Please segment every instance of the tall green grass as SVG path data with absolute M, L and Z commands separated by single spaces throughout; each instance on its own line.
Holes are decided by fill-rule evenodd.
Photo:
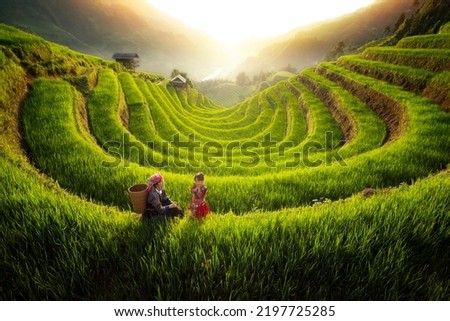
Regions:
M 450 22 L 448 23 L 447 23 L 443 26 L 442 27 L 440 31 L 441 34 L 446 34 L 450 33 Z
M 317 93 L 322 92 L 325 100 L 330 105 L 336 110 L 337 118 L 341 118 L 342 125 L 346 127 L 347 135 L 347 141 L 345 146 L 338 151 L 344 157 L 360 154 L 376 148 L 382 145 L 386 137 L 386 127 L 382 121 L 368 106 L 351 94 L 343 89 L 337 84 L 316 74 L 314 70 L 306 70 L 301 73 L 301 79 L 305 85 L 311 84 L 312 89 L 316 90 Z
M 448 111 L 450 111 L 450 92 L 448 89 L 450 86 L 450 72 L 444 72 L 434 77 L 425 90 L 424 89 L 423 95 L 431 99 L 435 102 L 439 104 Z
M 264 111 L 264 116 L 262 115 L 256 119 L 254 123 L 248 124 L 242 127 L 221 129 L 220 125 L 216 128 L 210 126 L 206 123 L 198 121 L 191 120 L 190 117 L 182 115 L 177 111 L 177 106 L 171 103 L 170 99 L 163 92 L 159 92 L 159 102 L 160 106 L 164 106 L 163 112 L 167 115 L 167 119 L 171 125 L 186 136 L 195 134 L 198 139 L 204 142 L 208 141 L 227 142 L 233 141 L 237 139 L 252 139 L 260 133 L 260 127 L 265 128 L 272 118 L 273 114 L 277 112 L 272 109 L 268 109 Z M 170 139 L 170 137 L 165 139 Z
M 150 106 L 151 116 L 152 119 L 159 119 L 155 124 L 156 132 L 152 132 L 152 125 L 148 123 L 148 115 L 146 115 L 146 108 L 140 108 L 138 112 L 135 107 L 129 104 L 130 112 L 130 130 L 134 133 L 132 124 L 138 125 L 136 136 L 143 142 L 153 141 L 157 147 L 166 139 L 170 141 L 175 135 L 179 134 L 186 141 L 188 136 L 192 134 L 182 131 L 179 126 L 171 123 L 170 119 L 173 119 L 177 112 L 174 105 L 177 104 L 173 99 L 167 98 L 163 90 L 160 91 L 158 87 L 149 83 L 149 89 L 141 85 L 140 88 Z M 274 109 L 283 108 L 284 102 L 286 96 L 293 95 L 286 91 L 279 99 L 279 91 L 286 88 L 283 84 L 276 88 L 276 96 L 274 95 L 270 99 L 277 103 L 273 106 L 268 103 L 262 105 L 266 110 L 265 122 L 267 122 L 269 127 L 261 131 L 264 125 L 251 124 L 254 130 L 260 132 L 258 136 L 254 136 L 251 140 L 256 143 L 258 139 L 262 140 L 264 135 L 271 134 L 271 139 L 275 141 L 278 145 L 288 142 L 290 155 L 293 155 L 293 147 L 297 146 L 302 140 L 305 134 L 305 130 L 301 123 L 297 123 L 302 120 L 300 109 L 297 102 L 291 99 L 291 103 L 286 110 L 281 109 L 278 116 L 271 123 L 268 116 Z M 233 169 L 236 172 L 239 163 L 245 160 L 240 149 L 233 149 L 232 154 L 235 165 Z M 252 114 L 255 121 L 258 118 L 257 105 L 258 100 L 254 100 L 247 114 Z M 223 175 L 227 173 L 227 169 L 222 166 L 214 171 L 217 174 Z M 226 141 L 217 141 L 212 139 L 207 141 L 208 143 L 213 142 L 221 146 L 226 147 Z M 185 154 L 185 150 L 178 150 L 180 156 L 183 160 L 187 160 L 190 156 Z M 264 148 L 261 147 L 252 149 L 252 153 L 263 152 Z M 124 86 L 125 96 L 133 94 L 128 91 L 129 85 Z M 286 124 L 292 122 L 290 129 L 290 137 L 286 137 L 288 129 Z M 246 139 L 243 137 L 236 136 L 241 143 L 245 143 Z M 225 124 L 229 127 L 237 126 L 237 122 Z M 238 167 L 239 173 L 245 173 L 249 171 Z M 258 172 L 264 171 L 264 166 L 258 166 Z M 280 162 L 278 168 L 282 168 L 285 162 Z M 169 107 L 173 110 L 170 114 L 166 113 Z M 233 132 L 227 131 L 229 136 Z M 323 134 L 321 139 L 325 138 L 325 134 Z M 190 126 L 188 130 L 194 130 Z M 279 158 L 276 154 L 272 156 Z M 128 81 L 132 82 L 131 77 Z M 194 138 L 198 139 L 198 135 Z
M 31 42 L 39 42 L 45 46 L 45 40 L 35 35 L 21 31 L 11 26 L 4 24 L 0 24 L 0 44 L 5 45 L 14 45 L 27 44 Z
M 152 114 L 151 119 L 159 119 L 159 123 L 156 124 L 158 136 L 153 139 L 158 142 L 165 139 L 169 140 L 180 130 L 181 137 L 185 138 L 192 133 L 187 132 L 177 123 L 172 125 L 172 120 L 180 118 L 179 113 L 184 114 L 184 118 L 188 117 L 203 126 L 204 120 L 195 117 L 195 113 L 191 115 L 188 110 L 193 110 L 193 106 L 180 109 L 180 100 L 182 105 L 187 104 L 187 98 L 180 93 L 181 97 L 179 101 L 177 96 L 171 97 L 169 91 L 165 89 L 167 87 L 158 87 L 153 85 L 149 90 L 141 87 L 141 91 L 144 92 Z M 301 119 L 298 103 L 291 99 L 295 98 L 290 96 L 291 100 L 285 114 L 284 110 L 278 111 L 280 116 L 272 121 L 268 118 L 264 118 L 268 127 L 262 131 L 260 128 L 264 128 L 264 122 L 260 126 L 256 123 L 251 125 L 253 129 L 260 132 L 259 136 L 254 136 L 250 139 L 255 141 L 262 139 L 263 135 L 270 133 L 275 141 L 279 144 L 286 142 L 291 143 L 288 149 L 292 156 L 293 148 L 298 146 L 305 134 L 301 124 L 297 124 L 297 119 Z M 287 91 L 280 95 L 280 91 L 286 89 L 284 84 L 279 84 L 272 93 L 267 92 L 265 99 L 269 99 L 274 103 L 273 107 L 269 102 L 262 105 L 269 112 L 274 109 L 282 108 L 285 103 L 284 101 L 292 94 Z M 257 119 L 257 115 L 262 115 L 256 110 L 247 109 L 246 117 L 237 122 L 227 122 L 219 127 L 234 128 L 234 131 L 246 123 L 246 118 L 252 116 L 254 121 Z M 244 159 L 240 154 L 241 150 L 233 149 L 234 162 L 240 162 Z M 136 121 L 141 127 L 145 129 L 145 127 L 141 125 L 147 123 L 147 116 L 140 114 L 141 121 Z M 292 121 L 293 125 L 289 129 L 291 132 L 291 138 L 284 137 L 287 133 L 289 128 L 284 125 Z M 224 122 L 223 118 L 216 118 L 212 117 L 208 119 L 208 126 L 215 120 Z M 246 138 L 236 133 L 235 137 L 242 142 L 246 142 Z M 209 138 L 208 142 L 217 142 L 224 146 L 224 140 L 217 141 Z M 254 153 L 263 151 L 263 147 L 251 149 Z M 196 129 L 189 125 L 188 130 L 197 133 Z M 228 130 L 227 135 L 231 136 L 234 132 Z M 263 166 L 259 166 L 258 172 L 262 172 Z M 257 108 L 258 106 L 252 103 L 250 107 Z M 180 153 L 180 156 L 184 157 L 185 153 Z M 148 132 L 151 126 L 146 126 Z M 280 166 L 285 166 L 283 161 Z M 285 117 L 291 118 L 287 121 Z M 246 173 L 241 169 L 241 173 Z M 325 133 L 321 136 L 325 137 Z M 221 168 L 221 172 L 225 173 Z M 127 96 L 127 89 L 125 93 Z
M 289 142 L 298 143 L 302 141 L 306 138 L 308 131 L 308 125 L 306 120 L 306 116 L 303 111 L 300 107 L 298 102 L 298 98 L 288 89 L 288 83 L 283 81 L 277 88 L 277 95 L 281 98 L 281 103 L 285 105 L 288 113 L 286 122 L 287 124 L 285 141 Z
M 248 140 L 255 142 L 263 140 L 263 136 L 271 133 L 271 138 L 279 145 L 287 144 L 283 151 L 283 156 L 278 156 L 275 152 L 271 156 L 277 164 L 275 169 L 280 170 L 286 167 L 286 160 L 301 152 L 305 145 L 311 143 L 322 146 L 326 149 L 337 146 L 341 139 L 340 134 L 335 132 L 334 128 L 329 127 L 320 134 L 303 141 L 305 137 L 305 124 L 294 96 L 290 97 L 291 93 L 287 91 L 285 83 L 281 83 L 272 90 L 258 96 L 263 100 L 260 106 L 265 109 L 266 116 L 260 118 L 259 122 L 251 125 L 255 133 L 259 131 L 260 133 Z M 177 128 L 184 139 L 190 134 L 183 131 L 178 124 L 172 124 L 170 119 L 179 119 L 175 116 L 180 113 L 178 109 L 176 99 L 167 97 L 167 90 L 159 90 L 154 84 L 148 90 L 142 88 L 152 112 L 152 119 L 158 119 L 159 123 L 155 124 L 160 135 L 153 140 L 157 141 L 164 140 L 165 136 L 169 141 L 177 132 Z M 217 168 L 213 171 L 215 175 L 225 175 L 226 173 L 243 174 L 250 172 L 254 174 L 269 170 L 263 165 L 256 164 L 258 168 L 244 169 L 234 167 L 231 172 L 222 168 Z M 241 162 L 246 160 L 239 149 L 234 149 L 232 153 L 234 162 L 239 167 Z M 265 115 L 254 109 L 247 109 L 247 115 Z M 242 122 L 225 123 L 227 128 L 231 128 L 235 125 L 238 130 Z M 264 147 L 251 149 L 251 153 L 259 153 L 264 156 Z M 272 109 L 276 109 L 277 116 L 271 120 L 268 116 Z M 246 138 L 236 133 L 235 137 L 242 143 L 246 143 Z M 136 120 L 140 124 L 145 124 L 147 120 L 145 114 L 141 114 L 142 120 Z M 324 134 L 329 129 L 330 133 L 337 134 L 331 139 Z M 286 112 L 282 109 L 288 98 L 291 102 L 287 107 Z M 226 142 L 211 139 L 207 142 L 216 142 L 223 146 Z M 254 98 L 251 104 L 251 108 L 258 108 L 257 102 Z M 351 153 L 344 152 L 343 157 L 348 157 Z M 190 125 L 188 131 L 196 131 Z M 227 130 L 227 135 L 231 136 L 233 132 Z M 186 157 L 182 150 L 179 156 Z M 172 109 L 171 113 L 167 113 L 167 109 Z M 369 137 L 376 137 L 369 133 Z M 191 116 L 186 113 L 184 117 Z M 210 120 L 214 118 L 208 118 L 208 125 Z M 286 137 L 290 131 L 290 137 Z M 266 122 L 268 127 L 264 128 Z M 324 141 L 327 137 L 329 141 Z
M 446 49 L 401 49 L 392 47 L 374 47 L 365 49 L 362 55 L 364 59 L 375 60 L 393 64 L 406 66 L 428 70 L 434 72 L 441 72 L 450 69 L 450 50 Z
M 68 83 L 58 80 L 37 79 L 33 84 L 32 90 L 23 109 L 23 121 L 24 134 L 33 162 L 48 175 L 57 180 L 60 185 L 83 197 L 94 198 L 101 202 L 118 205 L 125 209 L 129 206 L 126 193 L 127 187 L 145 179 L 144 175 L 139 176 L 126 168 L 126 164 L 120 163 L 115 167 L 111 166 L 117 160 L 107 154 L 99 147 L 84 139 L 78 130 L 75 123 L 73 90 Z M 147 170 L 147 175 L 151 174 L 151 170 Z
M 129 116 L 129 129 L 131 134 L 132 134 L 143 143 L 150 142 L 157 140 L 157 134 L 153 120 L 150 116 L 150 113 L 148 107 L 141 89 L 147 89 L 143 80 L 139 79 L 134 80 L 130 74 L 126 73 L 121 73 L 119 76 L 119 81 L 124 92 Z M 137 83 L 141 84 L 139 89 Z
M 344 56 L 338 59 L 337 64 L 340 66 L 350 69 L 355 72 L 394 84 L 402 87 L 406 90 L 410 90 L 418 94 L 421 94 L 433 77 L 436 76 L 436 73 L 421 69 L 395 65 L 382 62 L 368 60 L 359 58 L 359 56 Z
M 73 197 L 48 190 L 15 166 L 1 158 L 0 165 L 0 176 L 3 187 L 0 191 L 1 218 L 2 250 L 2 299 L 103 300 L 357 300 L 449 300 L 450 286 L 448 278 L 450 201 L 448 191 L 450 184 L 448 173 L 423 180 L 410 187 L 382 192 L 368 199 L 358 196 L 344 201 L 312 207 L 286 210 L 275 213 L 248 214 L 239 218 L 233 215 L 211 216 L 201 223 L 191 219 L 156 225 L 139 223 L 131 215 L 91 204 Z
M 315 142 L 324 147 L 324 150 L 331 150 L 337 146 L 339 146 L 344 140 L 344 135 L 341 128 L 334 119 L 330 111 L 319 98 L 314 95 L 309 89 L 298 81 L 296 76 L 295 78 L 289 80 L 289 83 L 291 90 L 297 90 L 299 95 L 298 100 L 299 106 L 306 114 L 308 131 L 308 135 L 301 145 L 303 146 L 309 142 Z M 327 136 L 323 133 L 331 133 L 334 139 L 327 139 Z
M 196 92 L 196 88 L 190 88 L 188 92 L 183 90 L 181 91 L 176 89 L 172 86 L 160 86 L 160 89 L 167 94 L 172 97 L 172 99 L 178 102 L 186 111 L 193 112 L 198 116 L 207 117 L 212 119 L 229 117 L 233 114 L 239 111 L 242 106 L 241 104 L 236 105 L 231 107 L 224 107 L 220 105 L 214 103 L 207 99 L 202 99 L 207 104 L 203 105 L 192 105 L 191 103 L 192 99 L 190 98 L 192 91 Z
M 448 144 L 446 137 L 448 130 L 448 116 L 435 105 L 414 95 L 410 95 L 369 78 L 360 80 L 380 92 L 388 90 L 390 95 L 406 108 L 410 122 L 404 136 L 389 145 L 348 160 L 344 163 L 336 162 L 330 166 L 320 166 L 305 169 L 303 163 L 293 165 L 298 167 L 276 173 L 271 172 L 264 174 L 257 168 L 244 169 L 248 172 L 243 177 L 241 169 L 225 172 L 215 171 L 208 172 L 208 180 L 210 184 L 210 204 L 213 209 L 221 212 L 231 210 L 241 213 L 255 208 L 274 209 L 309 203 L 320 197 L 335 199 L 346 197 L 366 187 L 392 186 L 438 170 L 448 162 Z M 52 104 L 65 106 L 60 110 L 65 112 L 56 118 L 64 129 L 75 120 L 65 115 L 74 113 L 64 108 L 73 108 L 73 102 L 69 96 L 59 97 L 62 102 L 54 102 L 48 96 L 42 101 L 38 98 L 30 100 L 30 108 L 37 110 L 43 108 L 41 113 L 32 114 L 29 126 L 24 136 L 31 148 L 31 156 L 41 170 L 58 180 L 63 186 L 80 195 L 87 195 L 98 201 L 126 208 L 130 205 L 125 189 L 133 183 L 145 181 L 146 177 L 160 168 L 142 168 L 128 161 L 133 158 L 125 158 L 126 171 L 120 166 L 116 168 L 114 174 L 109 173 L 114 169 L 104 169 L 99 164 L 105 160 L 118 161 L 88 142 L 91 147 L 78 151 L 70 147 L 66 140 L 87 141 L 75 130 L 66 131 L 65 136 L 61 136 L 61 131 L 55 131 L 55 126 L 43 126 L 39 129 L 32 129 L 34 122 L 44 124 L 48 122 L 46 113 L 58 113 L 59 109 L 49 109 Z M 97 104 L 100 108 L 98 114 L 90 111 L 91 129 L 100 142 L 99 135 L 95 130 L 115 130 L 112 135 L 113 139 L 125 131 L 117 118 L 117 109 L 118 99 L 113 97 L 112 101 Z M 189 198 L 186 189 L 192 183 L 191 170 L 179 168 L 178 172 L 185 170 L 189 175 L 178 175 L 165 172 L 172 195 L 186 206 Z M 107 87 L 115 96 L 119 90 L 117 80 L 111 71 L 102 71 L 100 75 L 98 90 L 102 87 Z M 270 111 L 270 103 L 262 92 L 259 96 L 261 103 L 267 106 L 264 110 Z M 40 138 L 43 145 L 48 146 L 48 152 L 40 159 L 39 154 Z M 103 85 L 101 77 L 109 73 L 112 82 L 107 81 Z M 92 182 L 91 187 L 85 188 L 84 177 L 89 177 Z M 95 104 L 96 95 L 95 91 L 89 99 L 89 105 Z M 46 84 L 41 90 L 51 92 L 53 84 Z M 238 185 L 235 177 L 229 174 L 241 174 Z M 50 144 L 44 140 L 50 137 L 56 141 Z M 33 130 L 39 130 L 47 132 L 35 134 Z M 115 153 L 116 158 L 122 158 L 122 155 Z M 24 108 L 24 120 L 28 111 Z M 153 90 L 149 84 L 149 91 L 153 94 Z M 74 163 L 66 163 L 68 158 Z M 275 191 L 272 186 L 280 186 Z M 99 122 L 94 126 L 94 119 Z
M 445 49 L 450 49 L 450 35 L 444 33 L 442 34 L 428 35 L 424 35 L 404 38 L 398 42 L 397 47 L 402 48 L 409 48 L 424 49 L 428 48 Z
M 167 159 L 156 150 L 151 149 L 148 145 L 148 141 L 140 141 L 126 129 L 123 127 L 118 118 L 119 102 L 120 104 L 119 96 L 121 89 L 117 76 L 111 69 L 104 69 L 99 72 L 99 77 L 97 86 L 93 90 L 88 103 L 89 117 L 93 133 L 97 139 L 107 151 L 112 148 L 115 152 L 126 164 L 131 161 L 146 166 L 157 166 L 162 163 Z M 144 99 L 141 93 L 132 79 L 122 74 L 122 81 L 127 92 L 131 91 L 137 94 L 136 98 L 129 93 L 127 99 L 131 114 L 131 124 L 133 131 L 138 127 L 138 135 L 142 136 L 147 134 L 146 129 L 141 126 L 152 126 L 147 118 L 135 120 L 136 108 L 143 108 Z M 173 158 L 168 158 L 167 167 L 171 168 L 175 167 Z M 146 114 L 145 109 L 138 112 Z M 147 121 L 143 124 L 138 123 Z
M 193 120 L 203 123 L 207 122 L 211 126 L 220 126 L 220 128 L 237 128 L 242 127 L 242 124 L 248 124 L 252 122 L 246 119 L 249 117 L 256 117 L 258 114 L 249 111 L 250 106 L 249 101 L 255 99 L 248 99 L 235 106 L 227 108 L 226 112 L 221 108 L 210 108 L 206 109 L 205 106 L 199 105 L 194 105 L 189 101 L 192 94 L 192 90 L 187 93 L 183 91 L 179 91 L 175 92 L 168 87 L 167 95 L 176 96 L 182 108 L 178 108 L 178 112 L 188 116 Z
M 243 212 L 256 208 L 267 209 L 278 209 L 308 203 L 319 197 L 336 199 L 348 196 L 367 187 L 393 186 L 415 177 L 426 176 L 430 171 L 437 170 L 448 163 L 449 142 L 446 138 L 448 133 L 449 115 L 427 100 L 396 88 L 383 85 L 383 90 L 390 89 L 390 95 L 401 101 L 407 110 L 409 121 L 408 127 L 403 136 L 391 144 L 342 162 L 336 162 L 330 165 L 281 172 L 275 175 L 269 174 L 246 178 L 238 183 L 235 177 L 221 177 L 212 175 L 208 177 L 210 204 L 213 210 Z M 98 201 L 126 208 L 130 205 L 125 189 L 134 183 L 144 181 L 155 169 L 145 169 L 131 163 L 125 166 L 99 148 L 91 145 L 77 132 L 74 122 L 72 93 L 69 85 L 61 82 L 39 80 L 34 87 L 30 97 L 23 110 L 25 134 L 32 156 L 39 168 L 60 182 L 63 186 L 80 195 L 85 195 Z M 189 201 L 188 187 L 192 180 L 191 175 L 181 175 L 166 173 L 169 193 L 186 206 Z M 369 86 L 381 86 L 380 82 L 359 76 L 360 81 L 366 81 Z M 115 166 L 104 166 L 105 161 L 110 162 Z
M 187 217 L 165 222 L 142 222 L 137 215 L 98 203 L 112 204 L 126 210 L 130 207 L 126 187 L 137 182 L 142 182 L 157 169 L 143 167 L 132 161 L 105 167 L 103 161 L 116 162 L 123 157 L 119 154 L 108 154 L 94 142 L 86 126 L 82 126 L 83 98 L 67 81 L 41 78 L 32 82 L 27 95 L 28 67 L 18 65 L 19 59 L 0 54 L 0 217 L 1 254 L 0 299 L 5 300 L 357 300 L 450 300 L 448 272 L 450 237 L 450 178 L 448 170 L 450 145 L 450 115 L 439 106 L 426 99 L 389 84 L 332 64 L 323 64 L 317 69 L 321 85 L 353 87 L 355 95 L 374 93 L 388 97 L 405 113 L 401 136 L 376 149 L 345 160 L 345 165 L 338 161 L 331 165 L 263 173 L 253 176 L 207 175 L 208 199 L 212 209 L 223 215 L 213 213 L 201 222 Z M 306 118 L 308 133 L 305 140 L 319 138 L 324 129 L 340 131 L 323 102 L 294 78 L 285 85 L 293 95 L 288 95 L 280 85 L 246 103 L 229 110 L 208 106 L 202 116 L 233 121 L 231 116 L 252 108 L 280 106 L 277 118 L 272 112 L 269 123 L 287 139 L 298 114 L 292 112 L 295 97 Z M 114 127 L 113 136 L 126 130 L 118 118 L 121 88 L 127 93 L 129 107 L 148 105 L 152 118 L 157 105 L 155 96 L 187 111 L 201 110 L 191 105 L 196 98 L 188 98 L 185 106 L 181 94 L 153 90 L 156 85 L 143 83 L 123 74 L 121 87 L 114 72 L 107 70 L 100 73 L 98 92 L 108 86 L 113 94 L 100 99 L 95 91 L 88 101 L 100 106 L 89 127 L 97 138 L 109 133 L 96 126 Z M 170 196 L 187 207 L 190 197 L 191 175 L 164 172 Z M 401 185 L 392 189 L 378 189 L 373 196 L 351 195 L 366 187 L 380 187 Z M 432 79 L 435 89 L 445 87 L 449 76 L 443 72 Z M 108 64 L 79 56 L 78 60 L 88 59 L 97 69 Z M 291 123 L 277 128 L 277 121 L 283 118 Z M 28 56 L 37 47 L 21 47 Z M 150 116 L 144 107 L 137 118 Z M 326 84 L 322 77 L 333 79 L 333 84 Z M 347 198 L 334 202 L 324 198 Z M 162 102 L 159 110 L 163 116 L 165 106 Z M 130 118 L 138 115 L 130 107 Z M 341 93 L 338 98 L 352 103 Z M 447 171 L 428 176 L 446 167 Z M 367 103 L 374 108 L 376 100 Z M 246 215 L 236 216 L 230 210 Z

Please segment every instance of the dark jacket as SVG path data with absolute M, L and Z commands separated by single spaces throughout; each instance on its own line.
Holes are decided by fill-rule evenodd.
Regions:
M 173 202 L 167 197 L 167 195 L 164 189 L 161 191 L 161 195 L 156 189 L 154 189 L 148 194 L 147 205 L 147 211 L 149 215 L 166 215 L 169 209 L 169 205 Z

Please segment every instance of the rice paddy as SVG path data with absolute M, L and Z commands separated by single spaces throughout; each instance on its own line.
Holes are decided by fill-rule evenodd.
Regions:
M 0 197 L 2 246 L 1 299 L 70 300 L 449 300 L 448 268 L 450 243 L 450 179 L 448 169 L 450 161 L 450 121 L 446 94 L 450 85 L 445 34 L 405 39 L 396 47 L 369 48 L 359 56 L 346 56 L 333 63 L 323 63 L 314 69 L 307 69 L 231 107 L 221 107 L 194 89 L 177 90 L 167 81 L 157 82 L 134 76 L 113 63 L 75 52 L 0 24 L 0 121 L 2 125 L 0 164 Z M 127 189 L 136 183 L 144 183 L 155 171 L 164 174 L 168 195 L 187 210 L 194 173 L 204 171 L 208 187 L 207 199 L 213 213 L 201 222 L 188 216 L 163 223 L 147 222 L 133 212 Z M 31 67 L 31 57 L 41 56 L 40 63 Z

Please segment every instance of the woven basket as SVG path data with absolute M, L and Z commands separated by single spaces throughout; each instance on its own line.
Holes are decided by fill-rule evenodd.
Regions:
M 134 212 L 138 213 L 139 214 L 143 214 L 146 208 L 148 193 L 147 187 L 148 188 L 147 184 L 138 184 L 130 187 L 128 190 Z

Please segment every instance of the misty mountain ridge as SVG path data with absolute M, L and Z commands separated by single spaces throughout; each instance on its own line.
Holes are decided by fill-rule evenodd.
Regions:
M 146 0 L 74 0 L 70 1 L 48 0 L 2 0 L 0 4 L 0 21 L 37 34 L 45 38 L 76 50 L 110 59 L 114 52 L 137 52 L 140 57 L 140 65 L 139 69 L 169 75 L 174 68 L 184 71 L 193 79 L 202 79 L 212 74 L 222 78 L 234 79 L 238 73 L 243 71 L 251 77 L 263 71 L 274 71 L 282 69 L 289 65 L 298 70 L 314 65 L 323 60 L 340 43 L 344 45 L 343 52 L 347 53 L 371 41 L 391 36 L 391 43 L 395 42 L 395 32 L 400 15 L 404 14 L 406 21 L 397 32 L 402 32 L 401 36 L 420 33 L 420 26 L 431 24 L 429 30 L 435 30 L 439 24 L 435 20 L 436 12 L 450 12 L 441 6 L 448 6 L 448 1 L 428 0 L 378 0 L 371 5 L 341 17 L 300 27 L 280 36 L 264 39 L 251 39 L 234 47 L 226 47 L 204 32 L 194 29 L 151 6 Z M 409 19 L 414 13 L 419 12 L 422 7 L 422 18 Z M 440 19 L 446 21 L 446 15 Z
M 243 71 L 252 77 L 262 71 L 269 71 L 280 70 L 290 65 L 298 70 L 315 65 L 326 58 L 327 54 L 340 42 L 344 43 L 347 50 L 353 50 L 375 39 L 386 37 L 386 31 L 393 32 L 397 21 L 402 13 L 408 18 L 417 10 L 424 1 L 418 1 L 416 5 L 413 0 L 378 0 L 373 4 L 346 15 L 337 18 L 315 23 L 292 31 L 274 41 L 261 50 L 258 54 L 248 58 L 235 69 L 232 74 L 236 74 Z
M 187 70 L 194 75 L 202 77 L 215 69 L 217 65 L 222 65 L 227 62 L 225 51 L 220 44 L 207 34 L 192 28 L 160 11 L 152 6 L 145 0 L 128 1 L 124 0 L 73 0 L 69 1 L 49 0 L 3 0 L 0 4 L 0 22 L 6 23 L 37 34 L 47 39 L 67 46 L 79 51 L 100 56 L 109 60 L 114 52 L 137 52 L 140 57 L 140 69 L 167 74 L 174 68 Z

